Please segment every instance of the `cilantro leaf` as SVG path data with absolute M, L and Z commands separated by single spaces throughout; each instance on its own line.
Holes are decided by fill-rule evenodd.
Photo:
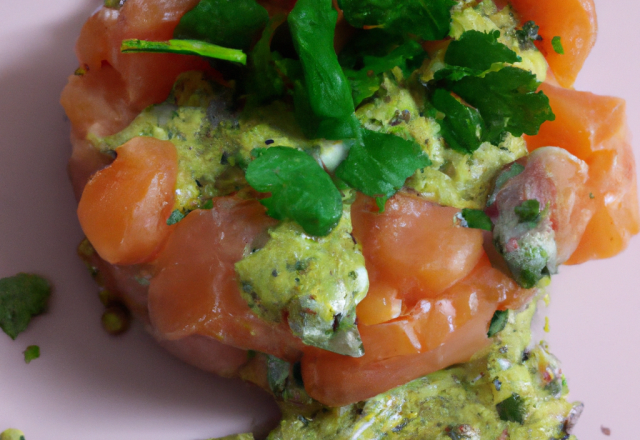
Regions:
M 267 354 L 267 381 L 270 388 L 274 395 L 281 395 L 286 387 L 287 380 L 290 374 L 290 363 L 272 355 Z
M 428 1 L 420 0 L 338 0 L 339 7 L 343 10 L 345 18 L 352 26 L 357 27 L 372 26 L 381 27 L 390 34 L 414 34 L 426 40 L 440 40 L 447 36 L 450 30 L 451 16 L 450 10 L 456 3 L 451 0 L 432 0 Z
M 538 200 L 534 199 L 529 199 L 524 201 L 519 205 L 514 208 L 514 211 L 518 216 L 521 223 L 530 222 L 535 222 L 539 219 L 540 213 L 540 204 Z
M 0 328 L 9 336 L 14 340 L 17 335 L 25 330 L 32 317 L 42 313 L 45 311 L 51 290 L 49 283 L 43 278 L 39 276 L 25 273 L 21 273 L 15 276 L 0 279 Z
M 213 44 L 238 49 L 245 49 L 249 47 L 257 34 L 266 24 L 269 18 L 268 11 L 254 0 L 201 0 L 196 7 L 186 13 L 180 21 L 174 32 L 174 39 L 201 40 Z
M 396 47 L 401 45 L 406 41 L 405 37 L 398 35 L 391 35 L 380 28 L 375 28 L 371 29 L 360 29 L 355 32 L 338 55 L 339 62 L 342 67 L 346 69 L 358 70 L 363 68 L 364 64 L 363 60 L 365 56 L 374 57 L 383 57 L 387 55 Z
M 491 337 L 498 333 L 504 329 L 508 321 L 508 317 L 509 311 L 507 310 L 497 310 L 492 317 L 487 335 L 489 337 Z
M 495 406 L 501 420 L 519 423 L 519 424 L 523 424 L 526 417 L 526 410 L 523 399 L 516 393 L 512 393 L 512 395 Z
M 484 230 L 491 231 L 493 227 L 493 223 L 489 217 L 485 212 L 481 210 L 464 208 L 461 212 L 461 215 L 464 220 L 464 226 L 470 228 L 479 229 Z
M 252 154 L 258 157 L 248 165 L 246 172 L 246 179 L 251 186 L 259 192 L 271 192 L 271 197 L 262 199 L 261 203 L 267 207 L 267 214 L 279 220 L 291 219 L 297 222 L 309 235 L 322 236 L 327 235 L 340 219 L 342 214 L 342 202 L 341 195 L 329 176 L 312 157 L 301 151 L 287 147 L 272 147 L 267 149 L 255 149 Z
M 559 36 L 554 36 L 551 43 L 554 50 L 557 54 L 565 54 L 564 49 L 561 41 L 561 37 Z
M 306 136 L 310 138 L 342 139 L 359 137 L 359 123 L 356 117 L 349 84 L 340 66 L 333 46 L 337 12 L 333 9 L 331 0 L 299 0 L 290 14 L 288 20 L 295 48 L 301 62 L 304 78 L 295 82 L 294 101 L 296 109 L 296 116 Z
M 139 53 L 143 52 L 160 53 L 172 53 L 189 55 L 193 55 L 230 61 L 242 64 L 246 64 L 246 54 L 240 50 L 228 48 L 195 40 L 183 40 L 177 39 L 165 41 L 151 41 L 134 39 L 122 40 L 121 49 L 121 53 Z
M 416 170 L 430 165 L 431 161 L 416 143 L 391 134 L 380 133 L 369 130 L 363 129 L 363 143 L 353 142 L 347 158 L 336 168 L 336 176 L 352 187 L 372 197 L 377 197 L 380 205 L 384 206 L 384 202 L 403 186 L 406 179 L 412 175 Z
M 499 30 L 487 33 L 474 30 L 470 30 L 463 33 L 459 39 L 451 42 L 446 50 L 444 61 L 449 65 L 462 67 L 482 72 L 490 69 L 494 63 L 514 63 L 522 60 L 517 54 L 506 46 L 498 41 L 500 34 Z
M 24 352 L 23 351 L 25 363 L 29 364 L 31 361 L 40 357 L 40 347 L 36 345 L 31 345 L 26 348 Z
M 436 120 L 440 126 L 441 134 L 449 146 L 453 149 L 462 153 L 471 153 L 479 148 L 483 141 L 484 133 L 486 129 L 483 119 L 479 112 L 475 109 L 463 104 L 443 89 L 436 89 L 431 98 L 431 102 L 436 109 L 445 114 L 444 120 Z
M 484 138 L 494 144 L 498 144 L 504 131 L 509 131 L 512 135 L 520 137 L 524 134 L 536 135 L 542 122 L 555 120 L 555 116 L 550 108 L 548 99 L 542 91 L 535 93 L 539 83 L 534 74 L 523 69 L 507 66 L 498 71 L 490 72 L 483 77 L 468 76 L 458 81 L 444 80 L 444 87 L 452 91 L 478 110 L 483 118 L 488 129 Z
M 354 105 L 357 106 L 365 99 L 373 96 L 380 87 L 383 79 L 381 74 L 396 67 L 400 67 L 407 79 L 415 69 L 418 68 L 426 56 L 426 53 L 420 44 L 412 40 L 408 40 L 384 56 L 364 56 L 362 60 L 363 67 L 359 70 L 344 69 L 344 73 L 349 81 L 351 86 Z
M 271 41 L 276 30 L 286 19 L 285 14 L 278 14 L 272 18 L 264 29 L 261 37 L 252 50 L 249 57 L 249 80 L 247 85 L 250 89 L 251 99 L 259 103 L 281 96 L 284 92 L 285 85 L 276 68 L 274 57 L 271 51 Z

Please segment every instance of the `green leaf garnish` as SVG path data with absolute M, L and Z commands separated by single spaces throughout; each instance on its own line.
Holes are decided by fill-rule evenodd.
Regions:
M 449 146 L 451 148 L 462 153 L 471 153 L 478 149 L 483 141 L 484 133 L 486 129 L 481 115 L 477 110 L 461 103 L 448 92 L 443 89 L 437 89 L 431 97 L 431 102 L 436 109 L 445 114 L 444 120 L 437 120 L 440 127 L 441 134 Z
M 534 199 L 524 200 L 520 205 L 515 207 L 514 210 L 519 219 L 521 223 L 530 222 L 535 222 L 539 219 L 540 213 L 540 204 L 538 200 Z
M 389 71 L 396 67 L 401 68 L 405 77 L 408 78 L 413 71 L 421 64 L 423 59 L 426 57 L 426 53 L 420 44 L 412 40 L 407 40 L 401 45 L 394 49 L 389 53 L 383 56 L 364 56 L 361 62 L 363 66 L 360 70 L 344 69 L 345 74 L 350 83 L 353 97 L 354 105 L 358 106 L 363 100 L 372 96 L 378 91 L 383 80 L 382 73 Z
M 170 215 L 166 222 L 166 224 L 170 226 L 175 224 L 184 219 L 186 215 L 180 210 L 176 208 Z
M 287 380 L 290 374 L 291 367 L 290 363 L 272 355 L 267 354 L 267 380 L 269 387 L 274 394 L 275 395 L 281 395 L 285 389 Z
M 517 54 L 506 46 L 498 41 L 501 32 L 497 30 L 487 33 L 474 30 L 470 30 L 463 33 L 458 40 L 455 40 L 450 43 L 445 54 L 444 60 L 448 65 L 462 67 L 482 72 L 490 69 L 494 63 L 514 63 L 522 60 Z
M 299 56 L 304 78 L 297 81 L 294 93 L 294 100 L 297 118 L 307 137 L 311 138 L 342 139 L 359 137 L 359 123 L 356 117 L 349 84 L 340 66 L 333 46 L 337 14 L 333 8 L 331 0 L 299 0 L 290 14 L 288 20 L 295 48 Z
M 249 79 L 247 86 L 251 95 L 251 99 L 257 103 L 261 103 L 280 96 L 284 93 L 285 85 L 283 80 L 278 72 L 271 50 L 271 41 L 276 30 L 286 19 L 285 14 L 278 14 L 272 18 L 264 29 L 261 37 L 252 50 L 249 56 Z
M 521 48 L 526 50 L 535 48 L 533 43 L 536 41 L 540 41 L 543 39 L 539 34 L 539 26 L 536 25 L 534 21 L 528 21 L 524 23 L 521 30 L 516 30 L 516 37 Z
M 367 195 L 379 198 L 379 206 L 383 207 L 386 199 L 394 194 L 404 185 L 406 179 L 412 175 L 416 170 L 430 165 L 431 161 L 416 142 L 409 141 L 391 134 L 380 133 L 369 130 L 363 129 L 362 143 L 354 142 L 346 159 L 336 168 L 336 176 L 352 187 Z
M 44 312 L 51 292 L 51 288 L 48 282 L 43 278 L 39 276 L 25 273 L 21 273 L 15 276 L 0 279 L 0 328 L 9 336 L 14 340 L 20 332 L 24 331 L 32 318 Z
M 24 352 L 23 351 L 25 363 L 29 364 L 31 361 L 40 357 L 40 347 L 36 345 L 31 345 L 26 348 Z
M 271 193 L 271 197 L 262 199 L 261 203 L 267 207 L 267 214 L 279 220 L 291 219 L 297 222 L 309 235 L 322 236 L 327 235 L 340 219 L 342 214 L 342 202 L 341 195 L 329 176 L 312 157 L 301 151 L 287 147 L 272 147 L 267 149 L 256 149 L 251 153 L 258 157 L 248 165 L 246 172 L 246 179 L 251 186 L 258 191 Z
M 261 6 L 254 0 L 201 0 L 198 5 L 183 16 L 174 32 L 174 38 L 190 40 L 201 40 L 216 45 L 238 49 L 247 49 L 253 41 L 259 31 L 267 24 L 269 17 L 267 10 Z
M 565 54 L 564 49 L 561 41 L 561 37 L 559 36 L 554 36 L 552 39 L 551 43 L 553 48 L 556 53 L 561 54 Z
M 447 36 L 450 30 L 451 16 L 450 10 L 456 3 L 451 0 L 405 0 L 401 1 L 393 0 L 338 0 L 338 5 L 343 11 L 346 19 L 352 26 L 361 28 L 365 26 L 380 27 L 390 34 L 414 34 L 426 40 L 440 40 Z
M 223 47 L 201 41 L 193 40 L 182 40 L 176 39 L 165 41 L 151 41 L 134 39 L 122 40 L 121 51 L 124 53 L 173 53 L 178 54 L 193 55 L 224 60 L 235 62 L 242 64 L 246 64 L 246 54 L 240 50 Z
M 489 217 L 485 212 L 481 210 L 464 208 L 461 212 L 461 215 L 465 222 L 465 227 L 484 230 L 491 231 L 493 227 L 493 223 Z
M 490 72 L 483 77 L 467 76 L 458 81 L 444 80 L 444 87 L 452 91 L 478 110 L 483 118 L 487 129 L 484 139 L 494 144 L 498 144 L 504 132 L 507 131 L 518 138 L 524 134 L 536 135 L 542 122 L 555 120 L 555 116 L 550 108 L 548 99 L 543 92 L 535 92 L 540 84 L 533 73 L 515 67 L 507 66 L 498 71 Z
M 519 424 L 523 424 L 526 417 L 526 410 L 523 399 L 517 393 L 513 393 L 510 397 L 497 404 L 496 409 L 501 420 L 519 423 Z
M 496 334 L 504 329 L 508 321 L 508 317 L 509 311 L 507 310 L 497 310 L 492 317 L 487 335 L 488 337 L 492 337 Z

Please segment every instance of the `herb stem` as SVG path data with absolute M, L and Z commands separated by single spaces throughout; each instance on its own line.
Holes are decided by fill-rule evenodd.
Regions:
M 122 53 L 172 53 L 188 55 L 193 55 L 230 61 L 246 65 L 247 59 L 247 55 L 241 50 L 228 48 L 196 40 L 186 40 L 174 39 L 166 41 L 151 41 L 135 39 L 130 39 L 122 41 L 121 50 Z

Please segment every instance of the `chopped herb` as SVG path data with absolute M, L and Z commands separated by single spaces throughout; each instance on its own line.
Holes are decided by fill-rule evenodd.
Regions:
M 363 129 L 363 143 L 353 142 L 347 158 L 336 168 L 336 176 L 352 187 L 370 196 L 378 198 L 378 204 L 383 212 L 384 202 L 403 186 L 406 179 L 412 175 L 418 169 L 428 166 L 432 163 L 416 142 L 409 141 L 391 134 L 380 133 L 369 130 Z
M 506 421 L 515 422 L 523 425 L 526 417 L 526 410 L 523 399 L 516 393 L 512 393 L 512 395 L 495 406 L 501 420 Z
M 536 48 L 533 43 L 536 41 L 540 41 L 543 39 L 539 34 L 539 26 L 536 25 L 534 21 L 528 21 L 524 23 L 521 30 L 516 30 L 516 37 L 521 48 L 527 50 Z
M 540 84 L 537 80 L 535 75 L 528 71 L 514 67 L 508 66 L 498 71 L 489 72 L 483 77 L 468 76 L 457 81 L 445 80 L 443 85 L 447 89 L 455 93 L 480 112 L 488 128 L 484 139 L 494 144 L 499 143 L 505 131 L 518 137 L 524 134 L 536 135 L 542 122 L 555 120 L 555 116 L 550 108 L 548 99 L 543 92 L 535 92 Z
M 296 117 L 306 136 L 310 138 L 343 139 L 359 137 L 360 126 L 356 116 L 349 83 L 340 66 L 334 48 L 334 36 L 338 13 L 333 9 L 331 0 L 299 0 L 290 14 L 288 20 L 295 48 L 299 56 L 304 77 L 295 82 L 294 101 L 296 109 Z
M 213 209 L 214 204 L 212 199 L 207 199 L 198 209 L 209 210 Z
M 491 231 L 493 227 L 493 223 L 489 217 L 485 212 L 481 210 L 464 208 L 461 212 L 461 215 L 464 220 L 463 226 L 470 228 L 479 229 L 489 231 Z
M 494 63 L 514 63 L 522 60 L 517 54 L 506 46 L 498 41 L 500 34 L 499 30 L 487 33 L 474 30 L 470 30 L 463 33 L 459 39 L 451 42 L 448 47 L 444 59 L 445 63 L 449 65 L 467 68 L 475 71 L 482 72 L 490 69 Z
M 450 148 L 462 153 L 472 153 L 479 148 L 483 141 L 483 136 L 486 129 L 481 115 L 477 110 L 462 103 L 448 92 L 443 89 L 437 89 L 432 96 L 431 102 L 435 108 L 445 114 L 444 120 L 436 120 L 440 126 L 440 132 Z
M 15 339 L 17 335 L 25 330 L 33 317 L 44 312 L 51 292 L 51 288 L 48 282 L 43 278 L 39 276 L 25 273 L 21 273 L 15 276 L 0 279 L 0 327 L 10 338 Z
M 595 197 L 593 193 L 591 191 L 589 194 L 589 198 L 591 199 L 595 199 Z
M 514 210 L 519 219 L 521 223 L 530 222 L 535 222 L 539 219 L 540 213 L 540 204 L 538 200 L 534 199 L 524 200 L 520 205 L 515 207 Z
M 552 39 L 552 46 L 555 52 L 559 54 L 565 54 L 564 49 L 561 41 L 561 37 L 559 36 L 554 36 Z
M 267 23 L 269 19 L 269 15 L 266 9 L 258 4 L 255 0 L 201 0 L 197 5 L 183 16 L 174 32 L 174 38 L 192 40 L 201 40 L 213 44 L 238 49 L 245 49 L 249 47 L 258 33 Z
M 426 53 L 420 44 L 412 40 L 407 40 L 401 45 L 392 50 L 391 52 L 383 56 L 363 56 L 361 62 L 362 68 L 358 70 L 344 69 L 344 73 L 349 81 L 351 86 L 354 105 L 358 106 L 363 100 L 372 96 L 379 90 L 383 80 L 382 73 L 389 71 L 396 67 L 402 69 L 404 75 L 407 79 L 413 71 L 420 65 L 426 56 Z
M 285 389 L 287 380 L 290 374 L 290 365 L 289 363 L 274 356 L 267 354 L 267 381 L 272 392 L 276 395 L 281 395 Z
M 497 310 L 494 314 L 491 320 L 489 327 L 488 334 L 487 332 L 488 337 L 492 337 L 504 329 L 508 321 L 509 311 L 507 310 Z
M 121 51 L 124 53 L 138 53 L 142 52 L 163 53 L 172 53 L 189 55 L 193 55 L 230 61 L 242 64 L 246 64 L 246 54 L 240 50 L 223 47 L 201 41 L 193 40 L 182 40 L 176 39 L 165 41 L 151 41 L 134 39 L 122 40 Z
M 249 58 L 249 80 L 247 83 L 251 101 L 261 103 L 280 96 L 284 93 L 285 87 L 284 81 L 275 66 L 274 55 L 271 51 L 271 42 L 274 34 L 278 27 L 287 20 L 285 14 L 278 14 L 271 19 L 263 31 L 261 38 L 256 44 L 250 53 Z M 267 140 L 265 144 L 273 143 L 273 140 Z
M 252 154 L 257 157 L 248 166 L 246 172 L 246 179 L 251 186 L 258 191 L 271 193 L 271 197 L 260 200 L 262 204 L 267 207 L 267 214 L 279 220 L 291 219 L 297 222 L 309 234 L 319 236 L 326 236 L 340 219 L 342 214 L 342 202 L 341 195 L 329 176 L 312 157 L 303 152 L 293 148 L 276 146 L 266 149 L 262 148 L 253 150 Z
M 31 345 L 26 348 L 24 352 L 23 351 L 25 363 L 29 364 L 32 360 L 38 359 L 40 356 L 40 347 L 36 345 Z
M 390 34 L 414 34 L 426 40 L 439 40 L 445 38 L 449 32 L 451 20 L 450 10 L 456 3 L 451 0 L 405 0 L 400 2 L 396 0 L 338 0 L 339 7 L 343 10 L 346 20 L 353 26 L 358 28 L 365 27 L 380 27 Z
M 183 214 L 179 209 L 175 209 L 170 215 L 166 222 L 167 225 L 173 225 L 185 218 L 185 214 Z

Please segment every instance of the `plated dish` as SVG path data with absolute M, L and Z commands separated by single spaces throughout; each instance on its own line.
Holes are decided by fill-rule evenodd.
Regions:
M 188 218 L 188 217 L 187 216 L 187 218 Z

